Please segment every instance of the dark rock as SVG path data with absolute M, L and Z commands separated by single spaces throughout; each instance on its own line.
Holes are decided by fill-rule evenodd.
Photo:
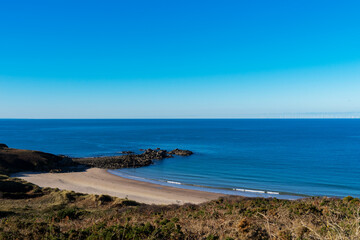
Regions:
M 171 151 L 168 153 L 172 155 L 185 156 L 189 156 L 193 154 L 193 152 L 188 150 L 175 149 Z
M 5 144 L 0 143 L 0 149 L 8 148 L 9 147 Z
M 104 157 L 85 158 L 81 158 L 71 159 L 77 163 L 93 167 L 112 169 L 125 168 L 134 168 L 151 165 L 154 160 L 162 160 L 166 158 L 173 158 L 172 154 L 182 156 L 188 156 L 192 154 L 192 151 L 176 149 L 170 152 L 158 148 L 156 149 L 151 149 L 141 150 L 144 152 L 140 154 L 135 154 L 129 151 L 127 155 Z
M 151 149 L 147 149 L 143 152 L 145 153 L 140 154 L 139 156 L 145 159 L 154 159 L 163 160 L 161 159 L 172 157 L 170 156 L 169 156 L 166 150 L 154 149 L 156 150 Z
M 119 153 L 126 154 L 134 154 L 134 152 L 132 151 L 122 151 Z
M 72 160 L 78 163 L 93 167 L 104 168 L 108 169 L 129 168 L 134 168 L 151 165 L 152 161 L 153 160 L 143 158 L 138 155 L 124 155 L 120 156 L 103 157 L 87 158 L 77 158 Z

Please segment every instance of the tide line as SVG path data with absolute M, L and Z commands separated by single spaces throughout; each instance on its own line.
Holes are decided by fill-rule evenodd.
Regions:
M 266 191 L 259 190 L 245 189 L 235 188 L 232 190 L 244 192 L 258 193 L 265 194 L 265 193 L 269 194 L 273 194 L 278 195 L 279 193 L 280 192 Z

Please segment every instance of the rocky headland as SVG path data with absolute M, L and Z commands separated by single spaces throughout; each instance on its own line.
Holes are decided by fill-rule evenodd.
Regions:
M 146 149 L 140 154 L 136 154 L 130 151 L 122 151 L 123 154 L 118 156 L 109 156 L 85 158 L 72 158 L 62 155 L 56 155 L 39 151 L 17 149 L 13 148 L 10 148 L 5 144 L 0 143 L 0 173 L 7 174 L 11 173 L 28 171 L 41 172 L 53 172 L 70 171 L 79 166 L 103 168 L 109 169 L 126 168 L 134 168 L 151 165 L 154 160 L 162 160 L 166 158 L 171 158 L 175 155 L 182 156 L 189 156 L 194 153 L 188 150 L 175 149 L 171 151 L 163 150 L 158 148 L 156 149 Z
M 193 154 L 193 152 L 186 150 L 175 149 L 171 151 L 164 150 L 158 149 L 151 149 L 141 150 L 144 152 L 140 154 L 136 154 L 132 152 L 123 152 L 126 154 L 118 156 L 103 157 L 81 158 L 74 158 L 73 161 L 80 164 L 93 167 L 112 169 L 123 168 L 136 168 L 151 165 L 154 160 L 162 160 L 166 158 L 171 158 L 175 155 L 182 156 L 189 156 Z
M 10 148 L 5 144 L 0 144 L 0 173 L 6 174 L 18 172 L 29 171 L 41 172 L 46 171 L 60 171 L 64 168 L 77 165 L 77 163 L 73 162 L 72 159 L 65 156 L 60 156 L 52 154 L 39 151 L 27 150 L 20 149 Z

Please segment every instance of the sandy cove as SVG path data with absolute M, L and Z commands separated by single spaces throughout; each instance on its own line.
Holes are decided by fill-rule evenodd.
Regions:
M 13 174 L 12 177 L 17 177 L 42 187 L 58 188 L 64 190 L 69 190 L 82 193 L 93 194 L 105 194 L 122 198 L 126 198 L 139 202 L 149 204 L 177 204 L 192 203 L 196 204 L 216 199 L 224 195 L 220 194 L 193 190 L 176 188 L 138 181 L 121 177 L 108 173 L 107 170 L 98 168 L 91 168 L 81 172 L 53 173 L 32 173 L 26 172 Z

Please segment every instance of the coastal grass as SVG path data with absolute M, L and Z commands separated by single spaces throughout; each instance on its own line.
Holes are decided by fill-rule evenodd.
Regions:
M 82 194 L 58 189 L 42 188 L 22 180 L 1 175 L 0 184 L 2 195 L 0 199 L 0 239 L 229 239 L 360 239 L 360 202 L 358 198 L 347 197 L 343 199 L 319 197 L 296 200 L 287 200 L 256 198 L 250 198 L 230 196 L 198 205 L 191 204 L 179 205 L 153 205 L 141 204 L 134 201 L 103 195 Z M 9 188 L 9 184 L 17 188 Z

